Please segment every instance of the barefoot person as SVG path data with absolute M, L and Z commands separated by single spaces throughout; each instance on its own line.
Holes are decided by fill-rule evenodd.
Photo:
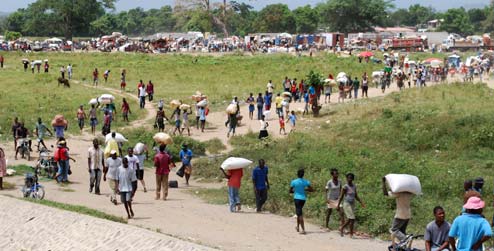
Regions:
M 158 111 L 155 119 L 155 123 L 157 126 L 159 132 L 163 132 L 165 128 L 165 122 L 164 124 L 165 119 L 168 120 L 162 107 L 160 107 Z
M 95 188 L 95 194 L 100 196 L 100 184 L 102 173 L 105 168 L 105 164 L 103 150 L 100 148 L 98 139 L 93 139 L 93 146 L 88 149 L 88 171 L 90 175 L 90 186 L 89 190 L 90 194 Z
M 291 181 L 290 188 L 289 192 L 294 194 L 294 201 L 296 212 L 297 218 L 297 222 L 296 231 L 302 234 L 306 234 L 305 229 L 303 215 L 303 208 L 307 199 L 306 192 L 310 192 L 314 191 L 309 181 L 303 178 L 305 173 L 303 169 L 299 169 L 297 173 L 298 178 Z
M 97 116 L 97 110 L 95 106 L 96 105 L 92 105 L 89 114 L 91 129 L 92 135 L 95 135 L 96 129 L 97 123 L 98 125 Z
M 51 136 L 53 136 L 53 134 L 44 123 L 43 123 L 41 118 L 38 118 L 38 122 L 36 124 L 35 131 L 35 135 L 36 133 L 38 140 L 37 138 L 38 143 L 37 146 L 38 152 L 40 149 L 40 144 L 45 148 L 47 148 L 44 141 L 44 138 L 46 134 L 46 132 L 50 133 Z
M 82 133 L 84 126 L 85 118 L 86 120 L 87 116 L 84 110 L 83 105 L 80 105 L 78 110 L 76 116 L 78 120 L 78 125 L 80 129 L 81 134 Z
M 337 169 L 333 168 L 330 172 L 332 179 L 328 181 L 325 188 L 326 190 L 326 196 L 327 206 L 325 226 L 329 229 L 329 222 L 333 209 L 336 210 L 339 215 L 340 219 L 340 224 L 343 225 L 344 223 L 344 217 L 342 209 L 338 205 L 341 192 L 342 188 L 342 184 L 338 177 L 340 176 Z
M 117 194 L 116 185 L 118 166 L 119 168 L 122 164 L 122 159 L 118 157 L 117 156 L 117 151 L 115 150 L 111 150 L 110 153 L 110 157 L 106 159 L 104 169 L 104 174 L 103 179 L 105 182 L 108 178 L 108 182 L 111 192 L 110 197 L 110 201 L 116 205 L 117 205 Z
M 0 190 L 3 190 L 3 177 L 7 175 L 6 170 L 6 156 L 4 151 L 1 147 L 0 150 Z
M 343 187 L 337 207 L 343 204 L 343 208 L 345 216 L 346 216 L 347 220 L 344 224 L 339 227 L 341 237 L 344 235 L 344 230 L 348 225 L 350 232 L 350 238 L 353 238 L 354 229 L 355 215 L 355 201 L 360 202 L 361 206 L 365 209 L 365 205 L 359 197 L 357 191 L 357 186 L 353 182 L 355 175 L 352 173 L 348 173 L 346 176 L 347 180 L 347 184 Z
M 132 194 L 132 182 L 137 181 L 136 174 L 128 165 L 128 159 L 123 157 L 122 164 L 118 169 L 117 174 L 117 178 L 115 188 L 120 195 L 121 201 L 124 205 L 127 213 L 128 219 L 131 219 L 134 215 L 132 208 L 132 198 L 131 200 Z
M 121 108 L 123 119 L 124 122 L 129 122 L 128 114 L 132 113 L 131 112 L 130 107 L 128 103 L 124 97 L 123 100 Z
M 136 146 L 134 149 L 134 154 L 138 157 L 139 161 L 139 169 L 138 169 L 136 174 L 137 178 L 141 183 L 144 192 L 148 192 L 147 191 L 144 179 L 144 164 L 146 159 L 148 159 L 148 149 L 146 145 L 142 143 L 141 144 L 143 145 L 142 149 L 138 149 Z

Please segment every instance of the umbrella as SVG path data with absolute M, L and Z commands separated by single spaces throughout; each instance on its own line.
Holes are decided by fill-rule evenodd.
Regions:
M 433 61 L 441 61 L 442 63 L 442 60 L 437 58 L 430 58 L 426 59 L 422 62 L 425 63 L 431 63 Z
M 372 52 L 368 51 L 363 51 L 365 52 L 361 52 L 361 53 L 357 55 L 360 57 L 370 57 L 374 55 Z
M 240 169 L 245 168 L 252 164 L 253 162 L 247 159 L 243 158 L 233 157 L 229 157 L 221 164 L 221 168 L 224 170 L 229 170 Z

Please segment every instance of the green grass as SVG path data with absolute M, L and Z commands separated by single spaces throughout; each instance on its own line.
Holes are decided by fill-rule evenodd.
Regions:
M 127 224 L 127 219 L 108 214 L 104 212 L 89 208 L 84 206 L 67 204 L 48 200 L 37 200 L 26 198 L 28 199 L 22 199 L 24 200 L 35 203 L 47 206 L 64 210 L 87 215 L 94 217 L 121 223 Z
M 216 138 L 203 142 L 204 143 L 209 154 L 217 154 L 226 149 L 226 146 L 222 143 L 220 139 Z
M 11 190 L 15 189 L 15 185 L 14 183 L 6 182 L 4 179 L 2 186 L 3 184 L 3 189 L 6 190 Z
M 14 166 L 9 166 L 9 169 L 12 169 L 16 171 L 15 176 L 23 176 L 27 173 L 34 173 L 34 169 L 30 166 L 26 165 L 18 165 Z
M 288 192 L 290 180 L 295 178 L 297 169 L 306 168 L 306 178 L 312 182 L 317 191 L 310 195 L 305 209 L 306 215 L 322 225 L 324 218 L 324 185 L 330 177 L 329 170 L 334 167 L 339 169 L 342 181 L 345 173 L 355 172 L 360 194 L 368 208 L 357 207 L 357 223 L 359 228 L 372 234 L 386 236 L 394 214 L 395 202 L 383 196 L 380 187 L 381 177 L 389 173 L 410 173 L 420 178 L 424 195 L 415 198 L 412 203 L 413 218 L 408 232 L 421 233 L 428 222 L 433 219 L 432 209 L 439 204 L 446 209 L 448 221 L 452 221 L 462 208 L 463 180 L 482 176 L 487 181 L 493 180 L 494 128 L 494 99 L 492 90 L 483 85 L 468 85 L 456 84 L 430 87 L 422 90 L 414 89 L 380 98 L 359 101 L 355 104 L 331 107 L 331 116 L 326 109 L 323 117 L 309 124 L 300 123 L 299 128 L 305 128 L 303 132 L 294 133 L 285 139 L 270 140 L 266 143 L 260 143 L 254 133 L 236 138 L 230 142 L 236 147 L 230 155 L 241 156 L 254 160 L 264 158 L 270 168 L 270 193 L 266 208 L 270 211 L 284 215 L 293 215 L 292 199 Z M 195 174 L 207 178 L 220 178 L 221 174 L 217 169 L 223 159 L 205 161 L 195 167 Z M 254 205 L 254 199 L 250 177 L 251 168 L 244 175 L 241 196 L 243 203 Z M 224 202 L 226 194 L 224 190 L 201 192 L 209 200 Z M 486 199 L 494 188 L 491 182 L 486 182 L 484 188 Z M 487 206 L 484 212 L 489 220 L 493 214 L 493 207 Z M 330 118 L 330 124 L 325 123 Z

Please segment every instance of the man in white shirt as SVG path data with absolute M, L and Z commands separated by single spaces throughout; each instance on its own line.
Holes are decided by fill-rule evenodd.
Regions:
M 122 162 L 121 158 L 117 157 L 117 151 L 113 149 L 110 153 L 110 157 L 106 159 L 106 165 L 104 171 L 104 176 L 103 178 L 105 182 L 108 178 L 108 183 L 110 188 L 112 192 L 111 197 L 110 195 L 111 202 L 117 205 L 116 192 L 116 184 L 118 167 L 122 166 Z
M 143 109 L 144 109 L 145 105 L 146 90 L 145 85 L 141 85 L 143 86 L 139 87 L 139 92 L 140 104 L 140 108 Z
M 386 185 L 386 179 L 387 178 L 383 177 L 383 191 L 384 195 L 396 199 L 396 211 L 390 231 L 393 239 L 395 238 L 399 240 L 399 241 L 403 241 L 406 237 L 406 231 L 409 221 L 411 217 L 411 199 L 413 198 L 414 194 L 407 192 L 394 193 L 387 190 Z
M 120 193 L 121 201 L 124 205 L 129 219 L 131 219 L 134 215 L 132 208 L 131 200 L 132 188 L 132 182 L 137 181 L 136 175 L 135 171 L 129 168 L 129 163 L 126 157 L 122 161 L 122 166 L 118 167 L 116 184 L 115 186 L 115 190 Z
M 95 194 L 100 195 L 100 184 L 102 172 L 105 168 L 104 157 L 102 149 L 99 147 L 99 143 L 97 139 L 93 139 L 93 146 L 88 149 L 88 171 L 90 174 L 90 187 L 89 192 L 91 193 L 94 186 L 95 190 Z
M 67 67 L 68 79 L 71 80 L 72 78 L 72 67 L 70 63 Z
M 139 164 L 139 158 L 135 155 L 133 153 L 133 149 L 134 148 L 130 147 L 128 149 L 128 155 L 124 157 L 128 160 L 128 163 L 129 169 L 133 170 L 136 174 L 140 168 Z M 138 184 L 137 179 L 136 180 L 132 182 L 132 191 L 131 198 L 133 199 L 134 196 L 137 189 Z
M 267 92 L 269 93 L 273 93 L 274 89 L 274 85 L 272 84 L 272 80 L 269 80 L 268 84 L 267 85 Z

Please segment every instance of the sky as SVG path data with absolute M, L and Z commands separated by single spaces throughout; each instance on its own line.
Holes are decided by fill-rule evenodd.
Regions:
M 397 8 L 406 8 L 413 4 L 419 4 L 427 6 L 431 6 L 437 10 L 442 11 L 449 8 L 455 8 L 463 6 L 466 8 L 476 8 L 484 6 L 488 4 L 490 0 L 415 0 L 395 0 L 394 3 Z M 164 5 L 173 5 L 176 0 L 118 0 L 116 7 L 117 11 L 127 10 L 138 7 L 142 7 L 143 9 L 158 8 Z M 266 5 L 276 3 L 286 3 L 291 9 L 308 4 L 314 5 L 320 2 L 324 2 L 324 0 L 236 0 L 239 2 L 244 2 L 254 6 L 255 9 L 261 9 Z M 20 8 L 25 8 L 30 3 L 34 2 L 36 0 L 1 0 L 0 8 L 0 12 L 12 12 Z

